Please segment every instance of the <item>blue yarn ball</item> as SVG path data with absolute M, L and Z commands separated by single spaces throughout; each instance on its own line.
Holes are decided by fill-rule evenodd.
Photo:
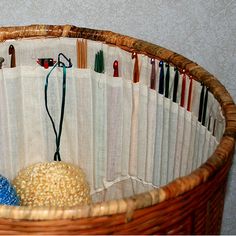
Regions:
M 18 206 L 20 203 L 19 197 L 18 197 L 15 189 L 8 179 L 0 175 L 0 205 L 11 205 Z

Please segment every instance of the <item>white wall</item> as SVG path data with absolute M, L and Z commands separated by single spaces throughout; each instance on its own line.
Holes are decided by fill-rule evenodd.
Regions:
M 36 23 L 49 24 L 71 24 L 79 26 L 91 28 L 106 29 L 143 39 L 160 45 L 173 50 L 185 56 L 201 65 L 219 78 L 236 100 L 236 25 L 236 0 L 124 0 L 41 0 L 37 1 L 27 0 L 0 0 L 1 18 L 0 25 L 24 25 Z M 227 234 L 236 234 L 236 162 L 232 169 L 230 177 L 229 188 L 226 199 L 222 233 Z

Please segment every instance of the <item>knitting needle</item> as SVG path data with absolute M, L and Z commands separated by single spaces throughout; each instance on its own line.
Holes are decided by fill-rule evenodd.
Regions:
M 104 73 L 104 57 L 103 50 L 100 50 L 99 62 L 100 68 L 100 73 Z
M 85 39 L 83 39 L 84 43 L 84 51 L 83 55 L 84 61 L 84 68 L 87 68 L 87 40 Z
M 80 49 L 81 51 L 80 46 L 80 41 L 78 38 L 76 42 L 77 54 L 77 68 L 81 68 L 80 59 Z

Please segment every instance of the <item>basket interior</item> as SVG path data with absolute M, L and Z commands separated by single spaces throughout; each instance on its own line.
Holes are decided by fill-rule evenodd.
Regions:
M 183 106 L 180 105 L 181 99 L 183 75 L 179 75 L 177 102 L 173 102 L 174 77 L 175 73 L 174 66 L 170 66 L 170 72 L 169 97 L 159 93 L 158 88 L 160 71 L 159 61 L 155 58 L 156 81 L 157 85 L 155 90 L 150 88 L 150 80 L 152 69 L 149 56 L 138 54 L 140 77 L 139 83 L 133 83 L 134 61 L 130 52 L 99 42 L 88 40 L 87 57 L 88 69 L 77 69 L 76 39 L 70 38 L 49 38 L 47 39 L 26 39 L 1 42 L 0 53 L 5 59 L 0 75 L 0 126 L 1 130 L 0 139 L 0 173 L 12 180 L 20 170 L 35 162 L 52 161 L 55 150 L 55 139 L 52 127 L 45 110 L 44 97 L 44 88 L 45 78 L 49 71 L 36 63 L 38 58 L 56 58 L 61 51 L 72 61 L 73 67 L 67 70 L 67 89 L 65 115 L 61 144 L 61 155 L 63 161 L 73 163 L 80 166 L 86 173 L 91 188 L 91 192 L 94 202 L 106 201 L 130 196 L 157 188 L 168 183 L 181 176 L 187 175 L 204 163 L 213 152 L 221 139 L 226 124 L 219 104 L 209 90 L 205 118 L 205 122 L 199 121 L 199 111 L 202 89 L 202 85 L 186 75 L 185 88 L 185 100 Z M 62 69 L 58 68 L 51 76 L 48 98 L 50 111 L 57 125 L 60 112 Z M 103 50 L 104 56 L 105 73 L 98 73 L 94 71 L 94 56 L 99 50 Z M 14 45 L 16 52 L 16 68 L 8 68 L 10 61 L 8 50 L 10 44 Z M 113 77 L 113 60 L 119 60 L 119 77 Z M 164 65 L 164 74 L 168 68 Z M 192 86 L 191 96 L 188 94 Z

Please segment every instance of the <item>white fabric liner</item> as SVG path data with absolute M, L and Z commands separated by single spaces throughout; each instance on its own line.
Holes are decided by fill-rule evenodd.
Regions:
M 156 90 L 150 90 L 151 63 L 147 56 L 139 55 L 140 75 L 140 83 L 132 84 L 133 68 L 134 62 L 131 58 L 131 54 L 115 47 L 88 40 L 88 69 L 81 69 L 73 68 L 67 69 L 67 87 L 65 113 L 61 144 L 61 156 L 63 161 L 70 162 L 82 167 L 87 176 L 94 202 L 131 196 L 168 183 L 178 177 L 186 175 L 204 163 L 215 149 L 223 133 L 225 122 L 218 103 L 209 91 L 206 121 L 212 120 L 209 130 L 197 121 L 201 85 L 193 80 L 192 99 L 192 112 L 186 111 L 190 78 L 186 77 L 185 108 L 179 106 L 182 80 L 182 75 L 179 79 L 177 103 L 172 103 L 174 68 L 170 66 L 170 97 L 166 98 L 158 93 L 158 61 L 156 61 L 157 75 Z M 52 161 L 55 150 L 55 138 L 53 130 L 45 109 L 44 98 L 44 88 L 45 78 L 49 70 L 39 66 L 35 61 L 41 57 L 52 57 L 56 59 L 59 52 L 63 52 L 76 66 L 76 39 L 59 38 L 61 39 L 42 39 L 13 41 L 16 51 L 17 68 L 5 68 L 0 71 L 0 129 L 0 173 L 13 180 L 19 170 L 33 163 L 47 161 Z M 60 110 L 61 96 L 62 68 L 56 68 L 49 78 L 48 99 L 49 109 L 58 128 Z M 105 74 L 100 74 L 93 71 L 94 65 L 94 54 L 101 49 L 104 50 Z M 7 41 L 1 44 L 0 53 L 5 59 L 3 67 L 9 65 L 8 46 L 13 42 Z M 112 77 L 114 60 L 119 60 L 119 78 Z M 215 137 L 212 135 L 214 119 L 216 124 Z

